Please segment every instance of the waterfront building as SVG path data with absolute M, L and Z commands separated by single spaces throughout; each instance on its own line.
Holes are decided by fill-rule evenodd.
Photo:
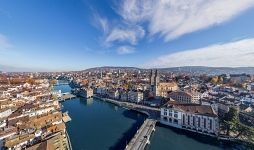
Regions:
M 96 91 L 97 94 L 101 95 L 105 95 L 107 93 L 107 89 L 104 87 L 97 87 L 95 91 Z
M 139 91 L 129 91 L 128 94 L 128 100 L 132 102 L 138 103 L 142 101 L 143 101 L 144 97 L 144 96 L 143 92 Z
M 93 97 L 93 89 L 91 88 L 82 88 L 79 93 L 79 96 L 86 98 L 90 98 Z
M 115 99 L 119 99 L 120 97 L 120 95 L 119 90 L 115 89 L 112 89 L 108 91 L 108 94 L 109 98 Z
M 219 132 L 219 122 L 217 114 L 215 112 L 212 107 L 207 105 L 187 104 L 183 104 L 172 102 L 167 102 L 161 109 L 161 113 L 160 122 L 163 124 L 182 129 L 188 130 L 190 131 L 208 135 L 217 136 Z
M 185 91 L 174 91 L 176 92 L 172 92 L 168 94 L 168 98 L 172 99 L 180 103 L 193 103 L 200 104 L 201 97 L 201 93 L 194 91 L 187 92 Z

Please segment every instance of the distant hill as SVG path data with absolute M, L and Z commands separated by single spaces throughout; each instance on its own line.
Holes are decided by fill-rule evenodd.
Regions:
M 105 66 L 101 67 L 98 67 L 90 68 L 82 71 L 89 71 L 87 72 L 92 71 L 98 71 L 113 70 L 142 70 L 140 68 L 132 67 L 127 67 L 113 66 Z
M 250 74 L 254 74 L 254 67 L 234 67 L 236 68 L 230 67 L 214 67 L 196 66 L 186 66 L 182 67 L 178 67 L 168 68 L 164 68 L 158 69 L 162 71 L 179 72 L 193 73 L 197 73 L 204 74 L 202 73 L 209 74 L 244 74 L 242 73 Z
M 214 67 L 196 66 L 184 66 L 182 67 L 161 68 L 156 69 L 162 72 L 167 72 L 184 73 L 188 73 L 205 74 L 244 74 L 242 73 L 250 74 L 254 74 L 254 67 L 234 67 L 236 68 L 230 67 Z M 104 67 L 100 67 L 90 68 L 83 71 L 94 71 L 111 70 L 149 70 L 151 69 L 144 69 L 133 67 L 120 67 L 106 66 Z
M 163 68 L 159 68 L 157 69 L 161 72 L 166 72 L 185 73 L 205 74 L 244 74 L 242 73 L 250 74 L 254 74 L 254 67 L 234 67 L 236 68 L 230 67 L 215 67 L 195 66 L 184 66 L 182 67 L 177 67 Z M 130 70 L 136 70 L 134 71 L 143 70 L 149 70 L 151 69 L 146 69 L 134 67 L 130 67 L 112 66 L 105 66 L 101 67 L 96 67 L 83 70 L 81 71 L 85 71 L 87 72 L 91 71 L 91 72 L 95 71 L 112 70 L 125 70 L 123 71 Z M 46 71 L 47 70 L 34 69 L 28 68 L 24 68 L 14 67 L 10 66 L 0 65 L 0 72 L 34 72 L 38 71 L 38 72 L 42 71 Z

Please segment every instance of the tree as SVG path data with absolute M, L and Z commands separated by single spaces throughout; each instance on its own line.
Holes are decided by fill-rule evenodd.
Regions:
M 243 124 L 239 122 L 238 125 L 237 129 L 238 133 L 236 136 L 236 138 L 238 138 L 242 136 L 243 137 L 247 138 L 248 141 L 252 143 L 254 142 L 254 130 L 253 128 Z
M 213 76 L 211 79 L 211 81 L 212 83 L 217 84 L 219 79 L 218 76 Z
M 237 109 L 233 107 L 232 106 L 229 110 L 229 112 L 225 114 L 224 121 L 224 126 L 225 126 L 227 131 L 227 135 L 229 135 L 230 132 L 234 132 L 236 134 L 235 138 L 240 138 L 240 137 L 249 142 L 254 143 L 254 128 L 248 126 L 241 123 L 238 116 L 239 116 Z
M 235 131 L 237 130 L 237 126 L 239 122 L 238 112 L 236 108 L 232 107 L 230 107 L 229 112 L 225 114 L 224 122 L 226 126 L 227 131 L 227 135 L 229 135 L 230 129 L 231 131 Z

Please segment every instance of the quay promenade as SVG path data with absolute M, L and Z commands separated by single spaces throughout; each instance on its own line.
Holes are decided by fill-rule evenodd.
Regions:
M 140 128 L 129 143 L 128 144 L 125 149 L 126 150 L 144 150 L 147 144 L 150 144 L 150 140 L 149 142 L 150 137 L 155 130 L 156 121 L 152 119 L 146 119 Z
M 128 102 L 119 101 L 111 99 L 106 98 L 102 98 L 98 96 L 94 95 L 93 97 L 97 98 L 104 101 L 117 105 L 125 108 L 140 112 L 140 113 L 144 113 L 144 114 L 148 115 L 148 117 L 152 119 L 157 120 L 160 118 L 160 109 L 158 108 L 151 107 L 137 104 Z

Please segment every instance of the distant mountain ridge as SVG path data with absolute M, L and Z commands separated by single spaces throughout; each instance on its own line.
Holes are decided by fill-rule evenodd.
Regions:
M 180 67 L 164 68 L 163 68 L 158 69 L 164 71 L 179 72 L 187 72 L 198 73 L 215 74 L 244 74 L 242 73 L 250 74 L 254 74 L 254 67 L 214 67 L 196 66 L 182 66 L 184 67 Z
M 174 72 L 178 73 L 180 72 L 185 73 L 189 73 L 208 74 L 244 74 L 242 73 L 250 74 L 254 74 L 254 67 L 215 67 L 197 66 L 182 66 L 184 67 L 179 67 L 161 68 L 152 68 L 164 72 Z M 120 67 L 107 66 L 103 67 L 100 67 L 90 68 L 83 71 L 93 71 L 110 70 L 108 69 L 116 70 L 123 69 L 128 70 L 151 70 L 149 69 L 145 69 L 134 67 Z
M 97 67 L 89 68 L 82 71 L 94 71 L 109 70 L 120 70 L 118 69 L 123 70 L 141 70 L 141 68 L 133 67 L 128 67 L 114 66 L 104 66 L 100 67 Z
M 250 74 L 254 74 L 254 67 L 215 67 L 197 66 L 185 66 L 181 67 L 176 67 L 162 68 L 158 68 L 156 69 L 162 72 L 173 72 L 178 73 L 180 72 L 185 73 L 189 73 L 208 74 L 244 74 L 242 73 Z M 87 71 L 85 72 L 94 71 L 114 70 L 137 70 L 135 71 L 142 70 L 150 70 L 150 69 L 134 67 L 130 67 L 112 66 L 103 66 L 101 67 L 95 67 L 83 70 L 80 71 Z M 40 71 L 39 69 L 22 68 L 14 67 L 10 66 L 0 65 L 0 72 L 33 72 Z M 45 72 L 46 71 L 41 71 L 43 72 Z M 157 68 L 152 68 L 155 69 Z

